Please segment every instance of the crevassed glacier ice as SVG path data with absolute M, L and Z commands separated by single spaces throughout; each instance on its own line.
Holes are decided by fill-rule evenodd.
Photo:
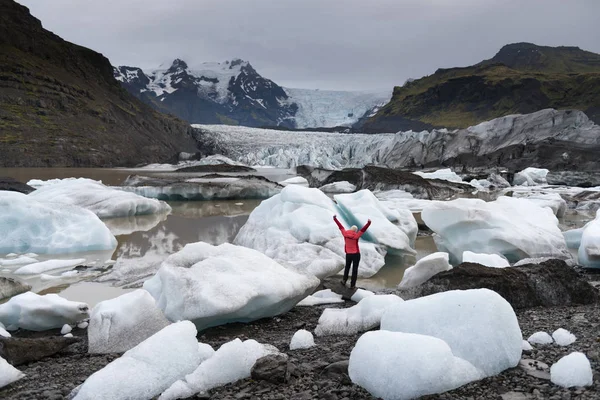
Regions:
M 485 266 L 492 267 L 500 268 L 509 267 L 510 265 L 506 259 L 496 254 L 490 254 L 476 253 L 469 251 L 464 251 L 462 257 L 462 262 L 477 263 Z
M 446 180 L 452 182 L 463 182 L 463 179 L 451 169 L 447 168 L 448 169 L 441 169 L 431 172 L 426 172 L 418 171 L 412 172 L 415 174 L 427 179 L 437 179 Z
M 84 178 L 64 180 L 60 182 L 43 186 L 28 195 L 42 203 L 57 203 L 78 206 L 90 210 L 101 218 L 109 218 L 161 213 L 168 213 L 172 210 L 169 205 L 161 201 L 147 198 L 128 192 L 105 186 L 99 182 Z
M 144 289 L 148 290 L 169 320 L 174 321 L 186 319 L 194 322 L 199 330 L 231 322 L 246 322 L 283 313 L 289 310 L 318 286 L 319 280 L 313 276 L 296 273 L 283 267 L 265 255 L 255 250 L 226 243 L 218 246 L 200 242 L 186 245 L 183 249 L 166 259 L 157 273 L 143 284 Z
M 467 361 L 456 356 L 450 346 L 440 338 L 412 333 L 392 332 L 380 330 L 366 333 L 360 337 L 350 355 L 348 371 L 352 381 L 364 388 L 376 397 L 386 400 L 411 399 L 420 397 L 428 394 L 441 393 L 482 378 L 482 373 Z
M 7 330 L 15 330 L 19 328 L 35 331 L 41 331 L 56 328 L 60 328 L 65 324 L 73 324 L 89 317 L 88 311 L 90 307 L 85 303 L 69 301 L 55 294 L 48 294 L 41 296 L 32 292 L 27 292 L 13 297 L 7 302 L 0 305 L 0 322 L 5 326 Z
M 581 265 L 591 268 L 600 268 L 600 210 L 598 210 L 595 219 L 589 222 L 583 229 L 583 230 L 578 251 L 578 260 Z
M 259 343 L 254 340 L 247 340 L 242 342 L 239 338 L 222 345 L 212 356 L 202 363 L 191 373 L 180 380 L 175 382 L 166 390 L 162 394 L 158 400 L 172 400 L 182 398 L 187 398 L 197 393 L 203 393 L 214 388 L 249 377 L 251 373 L 252 368 L 258 359 L 270 354 L 278 352 L 274 347 Z
M 420 259 L 416 264 L 406 269 L 404 273 L 403 278 L 398 287 L 402 289 L 410 288 L 418 286 L 425 282 L 438 273 L 452 269 L 452 267 L 449 263 L 449 257 L 448 253 L 442 252 L 436 252 Z
M 352 226 L 343 217 L 333 201 L 318 189 L 300 187 L 295 184 L 284 188 L 279 194 L 261 202 L 259 206 L 254 209 L 234 240 L 235 244 L 258 250 L 287 267 L 322 278 L 336 274 L 345 266 L 344 240 L 332 218 L 336 213 L 346 227 Z M 359 271 L 359 277 L 371 277 L 384 265 L 385 247 L 360 240 L 361 260 Z
M 355 193 L 334 195 L 334 198 L 345 219 L 352 225 L 356 225 L 360 229 L 371 218 L 372 224 L 363 236 L 365 240 L 385 246 L 390 254 L 405 255 L 416 255 L 416 251 L 411 248 L 414 244 L 418 230 L 416 221 L 409 209 L 390 209 L 380 202 L 370 190 L 361 190 Z
M 511 262 L 516 262 L 524 258 L 533 258 L 551 256 L 563 259 L 571 259 L 564 237 L 558 227 L 558 221 L 550 209 L 540 207 L 528 200 L 502 196 L 495 201 L 487 202 L 477 199 L 459 199 L 451 201 L 432 203 L 423 210 L 421 219 L 438 235 L 434 237 L 439 251 L 448 251 L 452 263 L 459 263 L 464 251 L 501 255 Z
M 150 337 L 86 379 L 75 395 L 74 400 L 101 399 L 109 400 L 130 399 L 151 399 L 160 394 L 174 382 L 195 370 L 202 360 L 196 336 L 197 332 L 193 324 L 188 321 L 182 321 L 170 325 Z
M 324 310 L 315 329 L 316 336 L 335 335 L 350 335 L 377 327 L 380 323 L 382 316 L 387 309 L 404 301 L 398 295 L 390 294 L 386 295 L 374 295 L 366 297 L 361 300 L 355 305 L 349 308 L 328 308 Z
M 508 368 L 516 367 L 521 357 L 522 347 L 522 334 L 515 314 L 510 304 L 497 293 L 487 289 L 462 290 L 444 292 L 399 303 L 387 308 L 381 319 L 381 330 L 429 335 L 444 340 L 450 347 L 454 355 L 467 361 L 487 376 L 495 375 Z
M 92 310 L 88 327 L 88 353 L 117 353 L 124 352 L 134 347 L 165 327 L 170 323 L 156 304 L 154 298 L 145 290 L 138 289 L 115 298 L 98 303 Z
M 117 244 L 116 239 L 102 221 L 91 211 L 75 206 L 42 203 L 27 195 L 15 192 L 0 191 L 0 230 L 5 233 L 0 236 L 0 253 L 16 252 L 21 253 L 30 252 L 54 254 L 101 250 L 113 250 Z

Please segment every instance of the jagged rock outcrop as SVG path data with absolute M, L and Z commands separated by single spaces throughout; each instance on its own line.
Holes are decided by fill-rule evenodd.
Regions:
M 67 42 L 43 28 L 41 22 L 30 14 L 28 9 L 12 0 L 0 0 L 0 155 L 0 166 L 13 167 L 79 166 L 85 167 L 132 166 L 140 163 L 161 162 L 181 151 L 195 152 L 195 144 L 191 137 L 191 128 L 180 120 L 155 111 L 126 92 L 114 78 L 112 66 L 104 56 L 92 50 Z

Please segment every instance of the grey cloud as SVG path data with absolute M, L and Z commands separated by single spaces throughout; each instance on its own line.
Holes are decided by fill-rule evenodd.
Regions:
M 67 40 L 89 47 L 106 55 L 114 65 L 128 64 L 151 69 L 176 57 L 184 58 L 191 66 L 206 61 L 221 61 L 237 57 L 249 60 L 260 73 L 283 86 L 346 90 L 390 89 L 406 80 L 433 73 L 439 67 L 466 66 L 491 57 L 504 44 L 522 41 L 532 42 L 542 45 L 574 45 L 590 51 L 600 52 L 600 25 L 596 22 L 600 11 L 600 1 L 592 0 L 388 0 L 143 0 L 20 0 L 49 29 Z

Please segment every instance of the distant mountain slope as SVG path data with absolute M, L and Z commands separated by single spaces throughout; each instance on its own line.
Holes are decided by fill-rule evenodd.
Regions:
M 278 126 L 288 128 L 302 128 L 351 126 L 361 118 L 371 114 L 389 100 L 391 93 L 373 93 L 295 89 L 283 88 L 272 81 L 263 77 L 253 68 L 249 62 L 237 59 L 220 63 L 203 63 L 198 67 L 190 68 L 183 60 L 177 59 L 167 68 L 161 68 L 147 73 L 136 67 L 121 66 L 114 69 L 115 76 L 129 92 L 160 110 L 170 112 L 192 123 L 240 125 L 253 127 L 270 126 Z
M 492 58 L 470 67 L 445 69 L 439 69 L 432 75 L 408 82 L 403 87 L 395 87 L 391 101 L 374 116 L 365 122 L 364 129 L 371 132 L 390 132 L 409 129 L 421 130 L 434 127 L 463 128 L 504 115 L 531 113 L 545 108 L 566 109 L 577 109 L 583 111 L 595 122 L 600 122 L 600 55 L 582 50 L 576 47 L 547 47 L 526 43 L 518 43 L 505 46 Z
M 123 90 L 113 76 L 113 68 L 104 56 L 91 50 L 65 41 L 43 28 L 41 22 L 30 14 L 28 9 L 11 0 L 0 0 L 0 166 L 126 166 L 167 160 L 180 151 L 195 151 L 195 143 L 191 137 L 191 127 L 177 119 L 157 112 Z

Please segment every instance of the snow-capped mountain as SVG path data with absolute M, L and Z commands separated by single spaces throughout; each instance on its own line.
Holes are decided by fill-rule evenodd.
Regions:
M 362 118 L 374 113 L 390 99 L 392 92 L 384 93 L 329 91 L 284 88 L 258 74 L 249 62 L 238 59 L 221 63 L 203 63 L 197 68 L 190 68 L 183 60 L 177 59 L 167 68 L 161 68 L 147 73 L 136 67 L 121 66 L 113 68 L 115 77 L 128 91 L 160 110 L 174 114 L 192 123 L 241 125 L 254 127 L 267 126 L 279 126 L 289 128 L 301 128 L 351 126 Z

